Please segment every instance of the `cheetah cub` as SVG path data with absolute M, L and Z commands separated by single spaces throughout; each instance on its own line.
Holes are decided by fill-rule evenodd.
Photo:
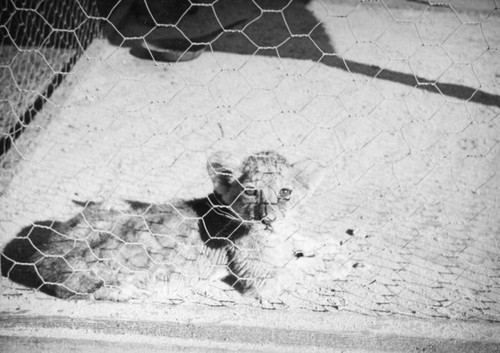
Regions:
M 6 245 L 1 256 L 2 275 L 18 283 L 35 288 L 47 294 L 61 298 L 89 298 L 119 301 L 145 297 L 180 286 L 191 288 L 204 281 L 224 281 L 240 292 L 258 297 L 278 295 L 299 281 L 311 270 L 307 260 L 312 254 L 307 253 L 308 240 L 297 236 L 289 215 L 317 186 L 323 175 L 322 168 L 308 161 L 291 164 L 278 153 L 266 151 L 247 156 L 241 163 L 232 163 L 232 156 L 219 152 L 208 157 L 207 169 L 215 190 L 206 197 L 192 200 L 176 200 L 163 204 L 151 204 L 127 200 L 129 207 L 125 210 L 108 209 L 97 203 L 81 203 L 82 211 L 67 221 L 42 221 L 26 227 Z

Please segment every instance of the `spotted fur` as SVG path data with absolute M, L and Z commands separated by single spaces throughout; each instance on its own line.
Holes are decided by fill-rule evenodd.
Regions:
M 251 292 L 263 282 L 261 278 L 278 275 L 274 269 L 283 266 L 292 250 L 283 245 L 287 255 L 279 254 L 274 261 L 258 262 L 258 256 L 269 257 L 269 238 L 277 248 L 284 239 L 277 236 L 276 229 L 281 229 L 286 215 L 307 195 L 314 180 L 303 165 L 293 165 L 277 152 L 265 151 L 248 156 L 241 164 L 231 162 L 232 157 L 218 152 L 208 158 L 207 168 L 214 185 L 214 193 L 204 198 L 189 200 L 174 200 L 165 204 L 155 205 L 129 200 L 129 208 L 124 210 L 111 210 L 93 202 L 81 203 L 81 212 L 65 222 L 55 221 L 37 222 L 25 228 L 5 247 L 1 257 L 1 274 L 16 282 L 35 288 L 50 295 L 62 298 L 93 298 L 119 301 L 152 295 L 162 288 L 169 288 L 179 284 L 189 287 L 203 281 L 223 280 L 242 292 Z

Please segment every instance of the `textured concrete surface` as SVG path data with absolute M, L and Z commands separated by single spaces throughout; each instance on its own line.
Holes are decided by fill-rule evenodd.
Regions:
M 17 347 L 31 347 L 38 351 L 52 350 L 56 352 L 66 349 L 81 351 L 85 347 L 103 351 L 156 351 L 167 349 L 174 351 L 230 351 L 236 349 L 246 351 L 295 351 L 396 352 L 426 351 L 433 352 L 492 352 L 500 349 L 499 326 L 483 323 L 451 322 L 447 320 L 431 320 L 373 317 L 341 313 L 316 313 L 305 310 L 283 311 L 257 311 L 249 307 L 211 308 L 204 306 L 178 306 L 159 309 L 149 304 L 110 304 L 106 313 L 98 303 L 66 303 L 55 316 L 38 316 L 44 309 L 36 308 L 23 313 L 5 312 L 0 316 L 0 339 L 4 351 L 15 351 Z
M 278 311 L 301 310 L 363 314 L 376 317 L 426 319 L 454 319 L 447 323 L 500 322 L 499 167 L 500 141 L 498 86 L 499 15 L 494 3 L 485 3 L 476 11 L 413 4 L 403 8 L 390 2 L 337 3 L 313 1 L 306 5 L 298 1 L 281 13 L 271 12 L 249 24 L 243 32 L 224 35 L 196 61 L 174 64 L 157 63 L 132 56 L 128 47 L 97 39 L 11 152 L 22 160 L 1 174 L 13 176 L 1 196 L 0 242 L 4 244 L 24 226 L 37 220 L 66 218 L 79 211 L 70 200 L 103 200 L 118 208 L 124 198 L 160 203 L 175 197 L 196 197 L 210 192 L 210 183 L 204 169 L 206 154 L 218 149 L 228 149 L 238 156 L 263 149 L 275 149 L 292 158 L 310 157 L 328 165 L 329 172 L 320 190 L 309 201 L 300 221 L 300 231 L 314 235 L 321 246 L 318 252 L 328 269 L 326 276 L 318 276 L 316 283 L 283 295 L 278 302 L 267 304 Z M 211 306 L 236 307 L 248 305 L 258 311 L 260 304 L 215 284 L 149 300 L 162 309 L 173 303 L 195 303 Z M 8 311 L 39 303 L 40 296 L 1 279 L 2 305 Z M 241 5 L 235 13 L 222 5 L 215 9 L 224 23 L 236 14 L 255 13 Z M 278 45 L 276 38 L 290 36 L 289 31 L 310 35 L 294 37 L 271 53 L 257 46 Z M 45 315 L 51 315 L 67 303 L 48 299 Z M 463 339 L 468 329 L 462 329 L 453 339 Z M 110 310 L 110 304 L 99 303 L 100 311 Z M 192 34 L 205 27 L 193 26 Z

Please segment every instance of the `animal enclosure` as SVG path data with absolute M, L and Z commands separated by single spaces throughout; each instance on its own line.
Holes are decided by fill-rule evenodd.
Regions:
M 132 0 L 39 2 L 7 0 L 1 15 L 0 36 L 0 127 L 1 139 L 0 246 L 4 246 L 24 228 L 42 220 L 65 221 L 86 212 L 86 201 L 100 202 L 106 209 L 127 210 L 126 199 L 155 205 L 207 196 L 214 189 L 206 168 L 207 158 L 217 151 L 227 151 L 236 161 L 261 151 L 273 151 L 293 162 L 305 160 L 324 166 L 325 175 L 315 192 L 300 204 L 300 211 L 288 223 L 292 229 L 277 247 L 300 243 L 301 256 L 290 257 L 290 261 L 301 261 L 309 255 L 321 266 L 310 268 L 272 299 L 261 302 L 219 279 L 201 282 L 179 270 L 176 285 L 137 299 L 165 305 L 198 304 L 227 307 L 242 305 L 279 310 L 298 308 L 315 311 L 498 322 L 500 318 L 500 36 L 499 2 L 454 0 L 441 3 L 430 1 L 241 0 L 191 1 Z M 20 297 L 35 301 L 58 301 L 34 289 L 0 278 L 0 295 L 9 300 Z

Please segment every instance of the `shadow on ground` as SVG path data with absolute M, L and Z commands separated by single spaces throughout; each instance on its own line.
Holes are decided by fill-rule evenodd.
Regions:
M 148 50 L 143 50 L 144 41 L 172 43 L 172 47 L 181 48 L 179 61 L 194 59 L 193 53 L 205 47 L 209 50 L 247 55 L 258 55 L 314 61 L 349 72 L 398 83 L 455 98 L 493 106 L 500 106 L 500 97 L 475 88 L 457 84 L 437 82 L 412 74 L 399 72 L 378 66 L 345 59 L 337 54 L 333 43 L 321 23 L 308 8 L 309 0 L 258 0 L 254 2 L 245 0 L 221 0 L 210 6 L 195 3 L 191 7 L 188 0 L 167 1 L 157 0 L 141 0 L 123 1 L 117 4 L 112 0 L 101 3 L 101 12 L 107 15 L 111 26 L 107 26 L 106 35 L 113 45 L 131 47 L 131 54 L 143 59 L 160 59 Z M 224 31 L 236 22 L 241 20 L 245 21 L 231 31 Z

